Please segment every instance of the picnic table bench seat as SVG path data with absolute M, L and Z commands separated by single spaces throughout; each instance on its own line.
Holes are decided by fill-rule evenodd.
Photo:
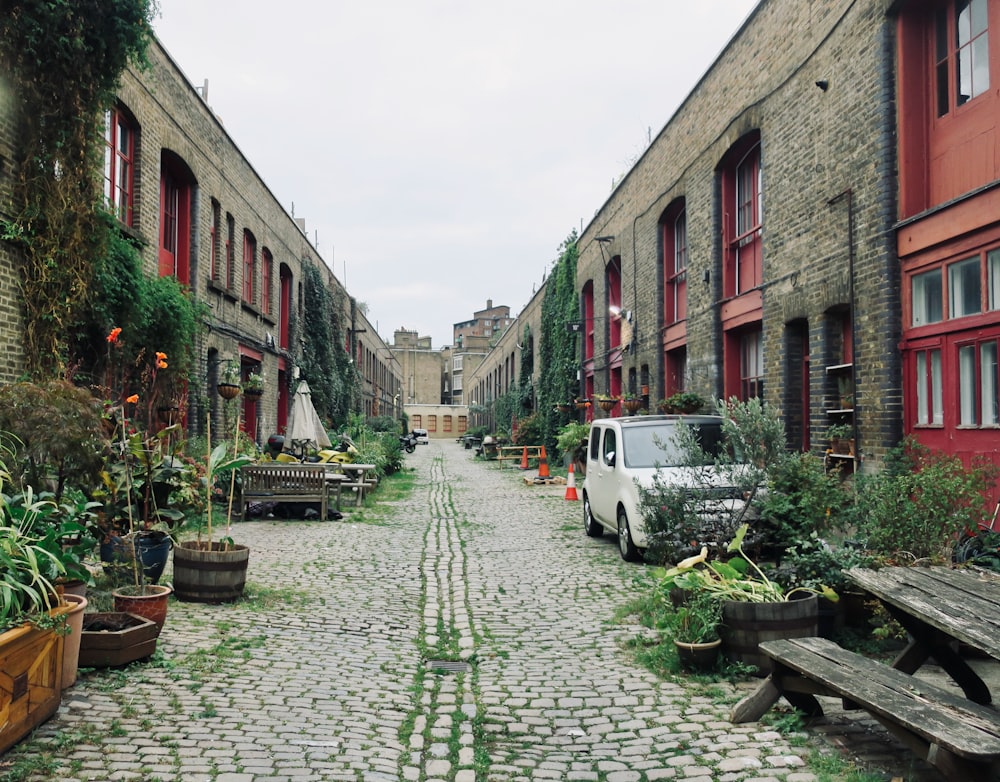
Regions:
M 538 445 L 533 445 L 529 446 L 499 446 L 497 449 L 497 459 L 500 463 L 502 469 L 506 462 L 515 462 L 519 464 L 523 460 L 526 452 L 528 458 L 537 460 L 541 458 L 543 447 Z
M 320 504 L 320 518 L 326 521 L 331 489 L 336 492 L 337 505 L 339 505 L 339 488 L 344 476 L 333 475 L 328 465 L 319 463 L 298 463 L 276 462 L 247 465 L 240 468 L 241 482 L 241 514 L 245 514 L 249 502 L 316 502 Z
M 730 720 L 735 723 L 756 721 L 782 696 L 809 717 L 822 716 L 822 709 L 815 695 L 841 697 L 846 708 L 863 708 L 919 756 L 938 768 L 947 779 L 967 782 L 988 778 L 987 773 L 1000 771 L 1000 713 L 992 707 L 978 704 L 928 681 L 842 648 L 830 640 L 819 638 L 801 638 L 762 642 L 759 649 L 775 661 L 774 669 L 757 690 L 735 705 Z

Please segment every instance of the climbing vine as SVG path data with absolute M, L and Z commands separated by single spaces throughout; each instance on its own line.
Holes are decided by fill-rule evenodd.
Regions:
M 16 170 L 10 216 L 0 226 L 2 238 L 19 244 L 25 264 L 20 276 L 24 313 L 24 349 L 28 371 L 33 375 L 56 376 L 65 372 L 70 332 L 89 296 L 97 259 L 104 254 L 110 228 L 101 218 L 103 131 L 104 112 L 112 105 L 121 74 L 130 62 L 143 63 L 152 32 L 151 22 L 156 10 L 155 0 L 7 0 L 0 18 L 0 75 L 9 79 L 18 112 Z
M 557 431 L 568 421 L 568 414 L 557 413 L 556 405 L 572 400 L 578 393 L 577 371 L 579 367 L 577 336 L 567 328 L 570 323 L 579 319 L 579 306 L 576 285 L 576 269 L 578 257 L 577 235 L 574 229 L 559 248 L 559 256 L 548 279 L 542 304 L 541 327 L 538 350 L 538 363 L 541 368 L 536 394 L 538 402 L 538 415 L 542 417 L 541 428 L 546 446 L 555 452 Z
M 343 308 L 324 282 L 321 271 L 310 264 L 303 264 L 304 289 L 303 293 L 305 302 L 301 332 L 302 344 L 302 372 L 309 385 L 313 402 L 319 414 L 327 423 L 339 426 L 346 424 L 358 388 L 357 373 L 345 348 L 345 331 L 342 321 Z

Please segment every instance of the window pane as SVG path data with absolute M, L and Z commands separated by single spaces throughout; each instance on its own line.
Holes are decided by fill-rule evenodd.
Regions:
M 976 415 L 976 374 L 975 370 L 976 354 L 974 345 L 967 345 L 959 348 L 959 389 L 960 411 L 960 425 L 972 426 L 977 424 Z
M 989 310 L 995 310 L 1000 309 L 1000 250 L 992 250 L 987 255 L 988 299 L 988 306 Z
M 916 380 L 915 385 L 916 391 L 917 423 L 925 425 L 929 423 L 929 418 L 927 402 L 927 353 L 922 351 L 916 354 Z
M 931 351 L 931 379 L 932 423 L 939 425 L 943 423 L 943 390 L 941 356 L 941 350 Z
M 912 277 L 912 325 L 917 326 L 940 322 L 943 317 L 943 305 L 941 285 L 942 272 L 941 268 Z
M 970 45 L 959 50 L 956 60 L 956 74 L 957 104 L 962 105 L 968 101 L 973 96 L 972 77 L 972 55 Z
M 686 213 L 682 211 L 675 221 L 674 232 L 674 269 L 675 273 L 683 271 L 686 267 Z
M 981 379 L 980 388 L 981 410 L 980 421 L 982 425 L 1000 425 L 1000 400 L 998 400 L 998 386 L 997 341 L 981 343 L 980 348 L 980 367 Z
M 973 0 L 972 7 L 972 27 L 971 32 L 974 36 L 986 31 L 987 27 L 988 7 L 988 0 Z
M 981 312 L 980 295 L 980 269 L 978 257 L 974 257 L 948 266 L 949 300 L 950 317 L 955 318 L 975 314 Z
M 971 47 L 972 53 L 972 97 L 976 97 L 989 89 L 989 57 L 988 34 L 985 33 L 974 41 Z

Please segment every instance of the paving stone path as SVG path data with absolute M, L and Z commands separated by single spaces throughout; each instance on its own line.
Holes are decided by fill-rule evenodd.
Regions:
M 419 477 L 412 499 L 391 504 L 377 498 L 375 509 L 348 510 L 340 523 L 256 521 L 235 525 L 233 538 L 251 546 L 249 600 L 225 607 L 172 602 L 156 660 L 121 672 L 85 672 L 65 696 L 58 715 L 4 758 L 2 766 L 47 753 L 52 765 L 29 780 L 104 780 L 204 782 L 284 781 L 520 782 L 524 780 L 814 782 L 804 759 L 817 748 L 873 756 L 885 773 L 928 782 L 940 778 L 911 762 L 861 721 L 829 722 L 827 742 L 816 732 L 789 737 L 758 724 L 732 726 L 726 718 L 731 704 L 752 686 L 661 681 L 632 661 L 623 643 L 644 631 L 616 617 L 616 610 L 650 584 L 646 568 L 621 562 L 611 537 L 596 541 L 583 535 L 579 503 L 565 501 L 563 487 L 526 486 L 521 473 L 474 461 L 470 452 L 451 442 L 435 441 L 406 458 Z

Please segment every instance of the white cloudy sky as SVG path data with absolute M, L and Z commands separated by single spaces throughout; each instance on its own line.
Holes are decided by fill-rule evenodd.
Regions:
M 208 100 L 238 145 L 286 209 L 306 219 L 308 235 L 352 295 L 368 305 L 369 318 L 388 341 L 400 326 L 432 337 L 435 349 L 451 342 L 452 324 L 469 318 L 490 299 L 518 313 L 544 278 L 569 232 L 584 226 L 611 193 L 611 187 L 667 121 L 751 10 L 756 0 L 371 0 L 161 0 L 156 34 L 193 84 L 209 81 Z

